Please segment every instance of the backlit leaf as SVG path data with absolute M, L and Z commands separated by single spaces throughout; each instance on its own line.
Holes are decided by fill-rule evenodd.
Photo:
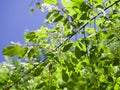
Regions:
M 119 85 L 116 83 L 114 87 L 114 90 L 119 90 Z
M 64 7 L 72 7 L 73 6 L 73 2 L 70 0 L 61 0 L 62 3 Z
M 3 49 L 2 54 L 5 55 L 13 57 L 14 56 L 18 54 L 20 50 L 20 46 L 16 45 L 18 46 L 8 46 Z
M 81 42 L 79 42 L 79 45 L 82 50 L 86 52 L 86 48 L 85 44 L 84 44 Z
M 95 0 L 99 3 L 97 4 L 101 4 L 105 1 L 103 0 Z
M 36 39 L 36 33 L 32 31 L 33 32 L 30 32 L 24 35 L 24 38 L 27 42 L 32 41 L 34 42 Z
M 53 4 L 57 4 L 58 2 L 58 0 L 42 0 L 45 2 L 43 3 Z
M 22 48 L 21 48 L 18 54 L 19 59 L 20 58 L 23 58 L 27 52 L 28 50 L 28 48 L 26 47 Z

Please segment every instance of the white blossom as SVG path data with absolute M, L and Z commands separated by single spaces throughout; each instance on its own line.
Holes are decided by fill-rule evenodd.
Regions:
M 8 63 L 3 63 L 3 66 L 6 67 L 11 68 L 9 69 L 14 69 L 15 68 L 12 64 Z
M 109 24 L 112 22 L 109 20 L 104 23 Z
M 41 9 L 40 7 L 41 11 L 45 12 L 44 11 L 46 10 L 49 11 L 53 11 L 54 9 L 58 9 L 56 6 L 45 3 L 41 4 Z
M 20 45 L 18 46 L 22 45 L 18 42 L 11 41 L 10 43 L 14 45 Z
M 27 81 L 31 84 L 33 84 L 34 83 L 33 79 Z
M 105 13 L 104 9 L 98 8 L 98 12 L 102 13 L 104 17 L 105 15 L 106 17 L 106 11 Z

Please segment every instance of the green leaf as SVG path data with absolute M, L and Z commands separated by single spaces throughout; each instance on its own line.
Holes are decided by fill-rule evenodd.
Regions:
M 101 4 L 105 1 L 103 0 L 94 0 L 99 3 L 97 4 Z
M 109 82 L 113 82 L 113 77 L 112 76 L 108 76 L 108 80 Z
M 73 72 L 72 72 L 71 76 L 69 77 L 75 81 L 77 81 L 78 80 L 77 75 L 77 73 Z
M 73 4 L 79 7 L 78 5 L 80 5 L 85 1 L 83 0 L 71 0 L 75 3 Z
M 77 45 L 75 48 L 75 55 L 77 59 L 80 59 L 83 55 L 87 54 L 83 51 L 81 50 L 80 49 Z
M 115 57 L 113 61 L 113 66 L 118 66 L 120 63 L 120 62 L 119 58 Z
M 105 81 L 104 77 L 105 78 L 104 74 L 101 74 L 99 78 L 100 83 L 101 82 L 104 82 Z
M 63 19 L 63 16 L 59 14 L 55 19 L 54 22 L 57 22 Z
M 74 6 L 75 7 L 79 7 L 82 3 L 84 0 L 62 0 L 62 3 L 64 7 L 69 7 L 70 8 Z
M 101 5 L 97 5 L 96 8 L 99 8 L 103 9 L 105 8 Z
M 37 58 L 37 57 L 39 53 L 38 47 L 33 47 L 33 49 L 32 47 L 28 53 L 28 57 L 29 59 L 36 58 Z
M 70 43 L 66 45 L 65 45 L 63 49 L 63 52 L 65 52 L 69 50 L 73 44 L 74 43 Z
M 66 9 L 68 12 L 70 16 L 72 16 L 78 13 L 73 9 L 75 8 L 66 8 Z
M 82 57 L 80 55 L 81 51 L 80 53 L 80 49 L 77 45 L 75 48 L 75 54 L 76 58 L 80 59 L 78 58 Z
M 28 58 L 31 59 L 29 58 L 33 57 L 34 51 L 35 53 L 34 48 L 30 49 L 30 51 L 28 53 Z
M 52 63 L 51 63 L 48 68 L 49 68 L 49 71 L 51 71 L 53 67 Z
M 17 60 L 12 60 L 12 64 L 16 67 L 19 67 L 21 62 Z
M 45 2 L 43 3 L 54 4 L 58 4 L 58 0 L 42 0 Z
M 45 56 L 48 58 L 53 58 L 55 56 L 54 53 L 50 52 L 48 52 Z
M 55 10 L 51 11 L 53 12 L 49 12 L 46 16 L 46 19 L 49 19 L 55 12 Z
M 2 54 L 5 55 L 13 57 L 14 56 L 18 54 L 20 50 L 20 46 L 16 45 L 18 46 L 8 46 L 3 49 Z
M 78 64 L 78 60 L 76 58 L 72 57 L 71 59 L 74 64 Z
M 43 70 L 43 68 L 36 68 L 34 71 L 33 76 L 35 77 L 40 75 Z
M 51 86 L 50 89 L 51 90 L 56 90 L 56 87 L 55 86 Z
M 87 15 L 87 13 L 90 8 L 90 7 L 87 3 L 82 1 L 79 6 L 80 6 L 80 10 L 83 12 L 87 12 L 82 15 Z M 77 6 L 77 3 L 76 4 Z
M 119 90 L 119 85 L 116 83 L 114 87 L 114 90 Z
M 79 42 L 79 45 L 82 50 L 86 52 L 86 46 L 81 42 Z
M 99 5 L 103 3 L 105 1 L 103 0 L 90 0 L 91 3 L 95 2 L 95 4 L 96 2 L 98 6 Z
M 36 89 L 39 89 L 43 87 L 46 83 L 45 82 L 38 84 L 36 87 Z
M 24 38 L 27 42 L 32 41 L 34 42 L 36 39 L 36 33 L 32 31 L 33 32 L 28 33 L 24 35 Z
M 85 13 L 86 14 L 82 14 L 80 18 L 82 20 L 89 20 L 89 16 Z
M 68 81 L 69 77 L 65 70 L 62 70 L 62 80 L 66 82 Z
M 28 48 L 26 47 L 22 48 L 21 48 L 18 54 L 18 58 L 23 58 L 27 52 L 28 50 Z
M 70 0 L 61 0 L 62 3 L 64 7 L 72 7 L 73 6 L 73 2 Z
M 111 35 L 106 39 L 111 39 L 116 36 L 113 34 Z

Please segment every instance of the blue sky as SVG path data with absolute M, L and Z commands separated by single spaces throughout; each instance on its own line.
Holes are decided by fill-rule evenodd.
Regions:
M 4 61 L 4 56 L 2 54 L 2 50 L 5 46 L 10 45 L 10 41 L 18 42 L 23 43 L 24 43 L 24 39 L 23 36 L 25 31 L 28 30 L 34 30 L 39 29 L 40 26 L 44 24 L 43 23 L 45 18 L 45 13 L 41 13 L 40 11 L 36 9 L 34 13 L 32 14 L 31 15 L 29 11 L 30 7 L 31 6 L 29 6 L 32 1 L 33 0 L 1 0 L 0 5 L 0 10 L 1 8 L 0 15 L 0 32 L 1 30 L 0 35 L 0 62 Z
M 33 0 L 1 0 L 0 5 L 0 10 L 1 8 L 0 15 L 0 32 L 1 30 L 0 37 L 0 62 L 4 61 L 4 56 L 2 55 L 2 51 L 4 47 L 10 45 L 11 40 L 12 41 L 17 42 L 24 43 L 24 39 L 23 36 L 25 31 L 30 30 L 30 31 L 34 30 L 39 29 L 41 25 L 44 25 L 44 21 L 45 19 L 46 13 L 43 13 L 36 9 L 35 8 L 35 12 L 31 14 L 30 12 L 30 8 L 35 5 L 33 4 L 34 5 L 30 5 Z M 76 40 L 76 38 L 83 37 L 83 34 L 82 36 L 80 35 L 76 35 L 75 39 L 73 36 L 73 40 Z

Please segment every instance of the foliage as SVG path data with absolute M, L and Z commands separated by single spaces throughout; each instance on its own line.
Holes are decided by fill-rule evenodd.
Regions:
M 26 44 L 18 44 L 14 43 L 13 45 L 5 47 L 3 50 L 3 54 L 8 61 L 0 65 L 0 89 L 7 90 L 119 90 L 120 88 L 120 19 L 120 5 L 119 0 L 109 0 L 105 2 L 102 0 L 90 0 L 86 1 L 82 0 L 63 0 L 59 1 L 55 0 L 43 0 L 43 2 L 36 2 L 36 7 L 42 11 L 47 10 L 48 14 L 47 14 L 45 22 L 47 26 L 52 28 L 48 28 L 42 25 L 39 30 L 29 32 L 24 34 L 24 37 Z M 77 37 L 75 36 L 81 36 L 81 38 L 74 39 Z M 34 9 L 32 7 L 31 12 L 34 12 Z M 20 61 L 24 58 L 24 62 Z

